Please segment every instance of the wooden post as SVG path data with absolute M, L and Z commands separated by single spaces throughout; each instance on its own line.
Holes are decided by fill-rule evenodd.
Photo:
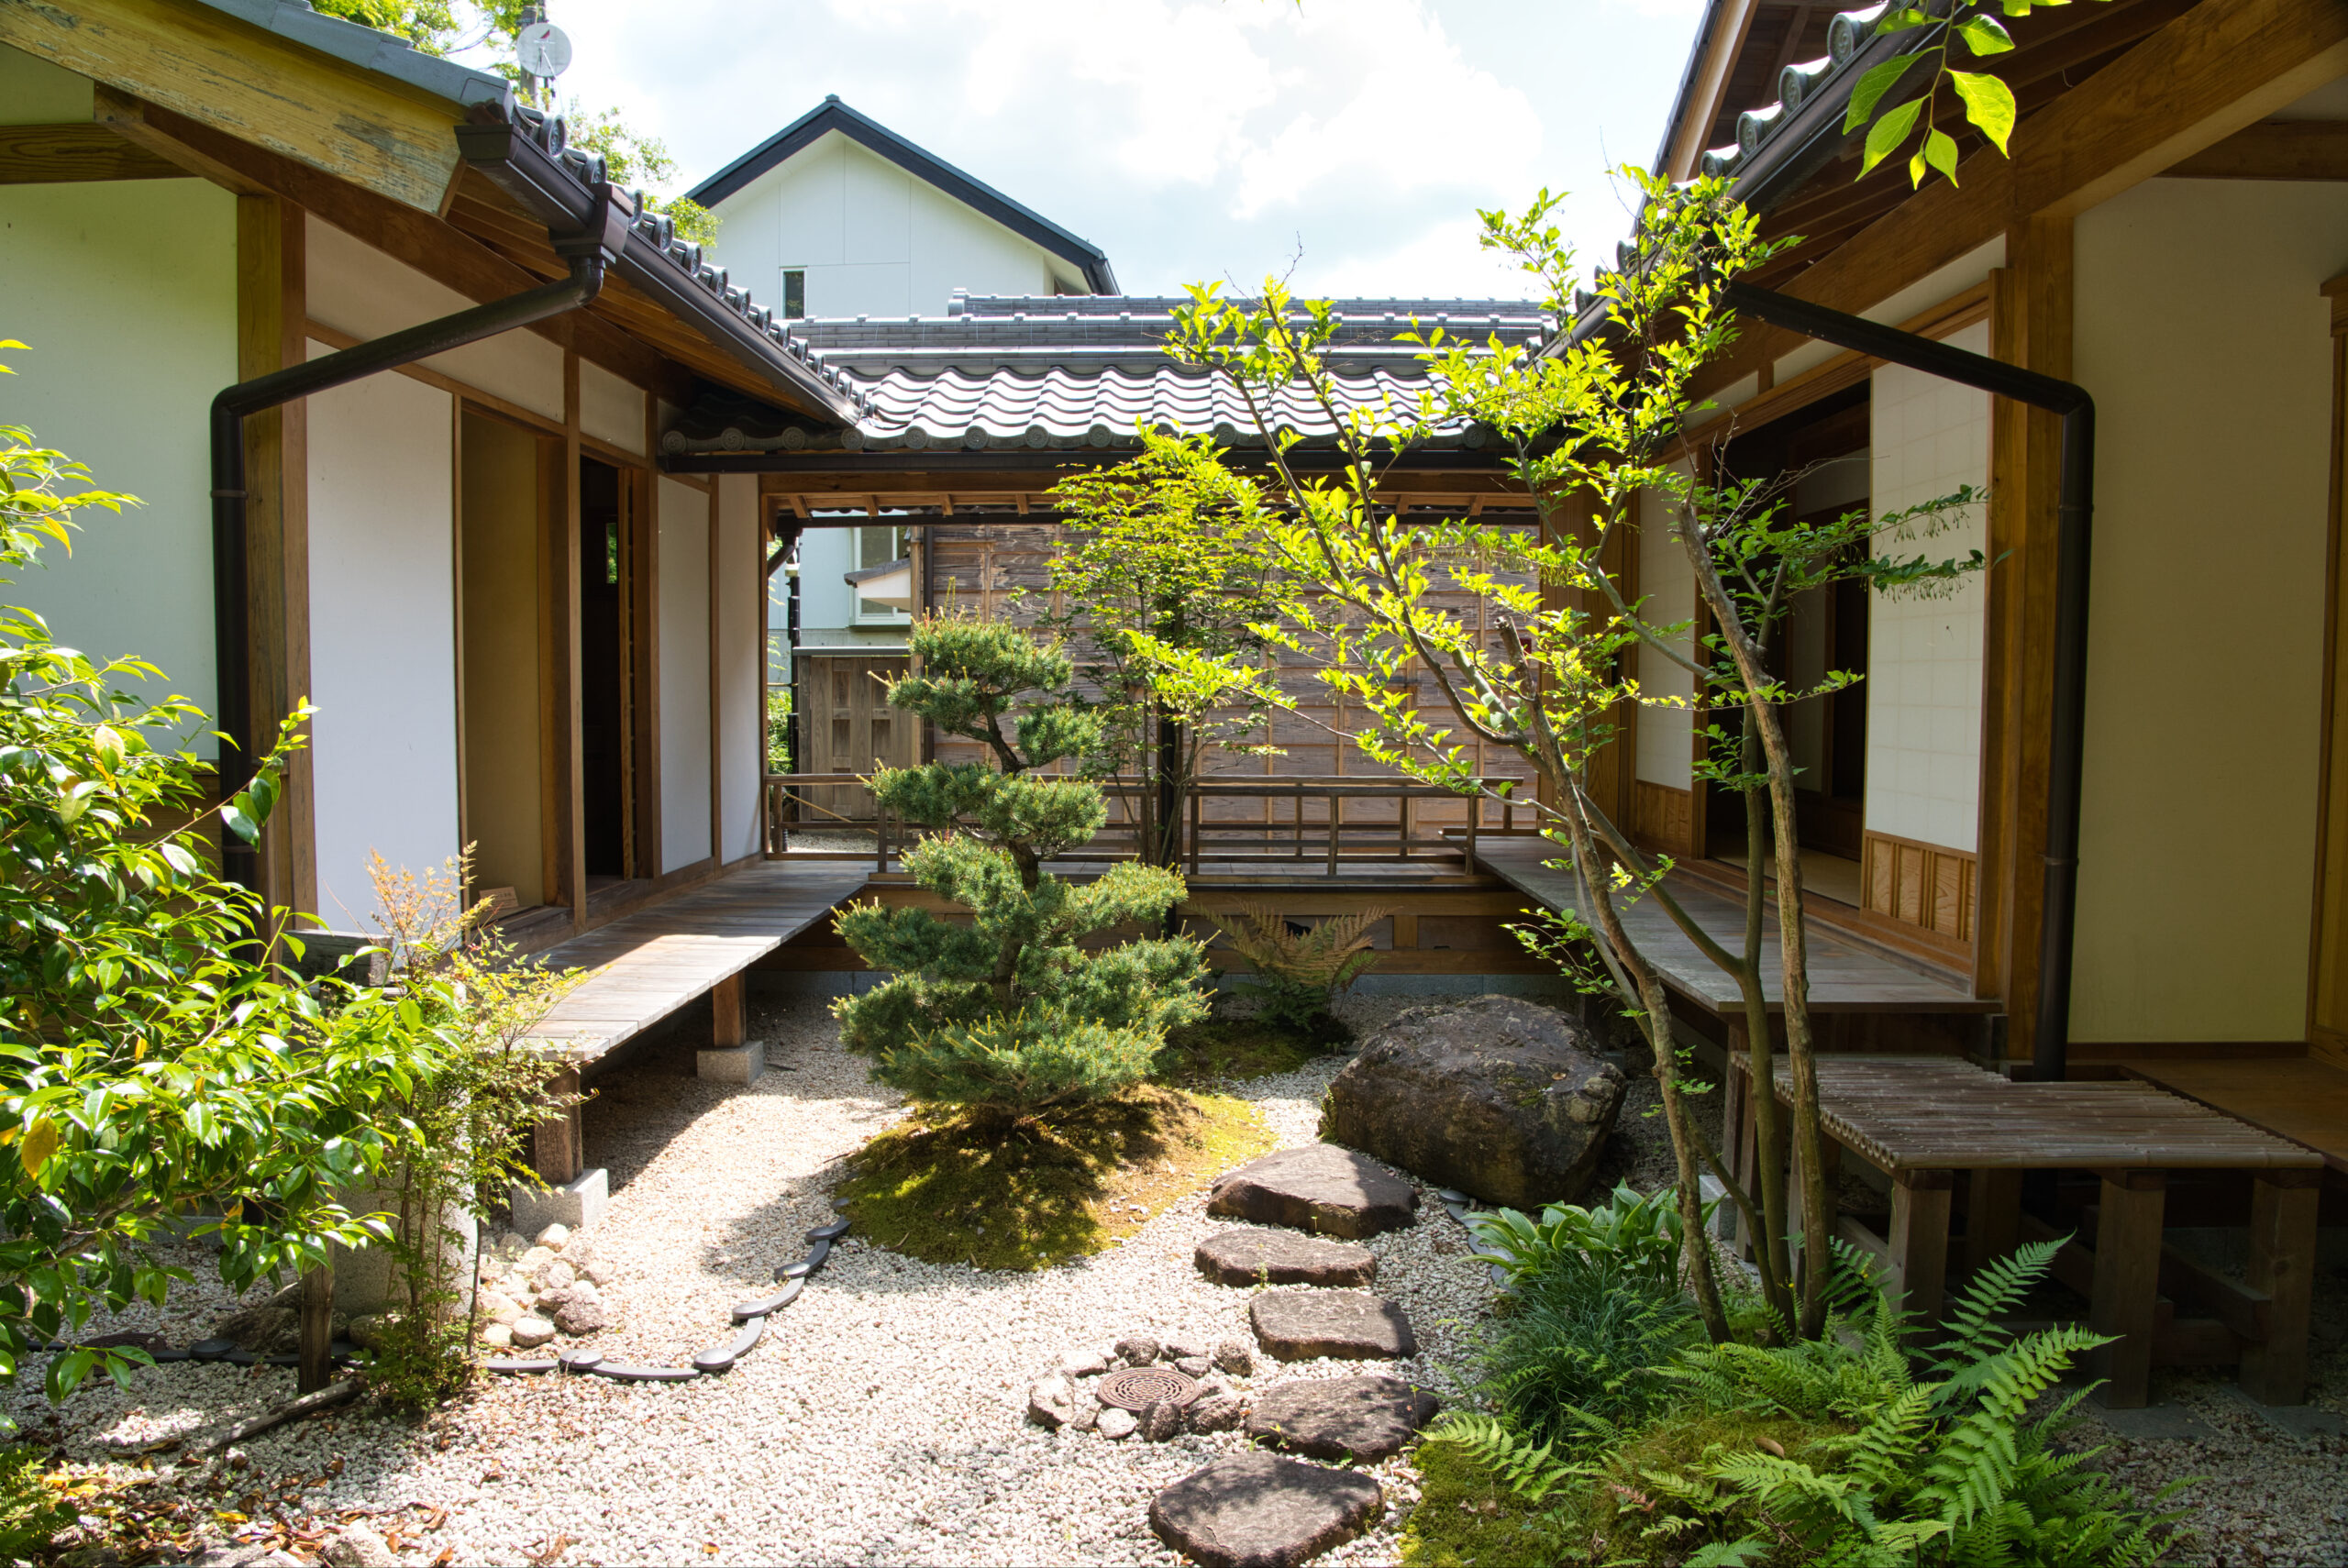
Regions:
M 742 1046 L 746 1042 L 745 974 L 738 972 L 717 983 L 710 993 L 712 1004 L 712 1047 L 724 1048 Z
M 1888 1250 L 1895 1286 L 1917 1327 L 1937 1324 L 1942 1311 L 1949 1240 L 1949 1220 L 1954 1173 L 1948 1170 L 1902 1170 L 1895 1171 Z
M 2250 1248 L 2244 1284 L 2269 1296 L 2268 1330 L 2265 1341 L 2244 1347 L 2238 1374 L 2244 1395 L 2267 1405 L 2300 1405 L 2305 1400 L 2311 1289 L 2315 1268 L 2318 1208 L 2322 1173 L 2320 1169 L 2259 1171 L 2254 1180 Z
M 563 1186 L 576 1179 L 583 1169 L 583 1121 L 579 1104 L 573 1103 L 537 1122 L 534 1129 L 532 1164 L 539 1176 L 552 1186 Z M 566 1066 L 550 1073 L 547 1087 L 549 1097 L 574 1097 L 580 1092 L 581 1079 L 577 1067 Z
M 1977 1169 L 1970 1173 L 1968 1207 L 1965 1242 L 1965 1267 L 1967 1273 L 1975 1273 L 1999 1258 L 2010 1254 L 2019 1244 L 2022 1172 L 2010 1169 Z
M 2097 1233 L 2090 1321 L 2097 1332 L 2115 1336 L 2114 1342 L 2098 1348 L 2091 1356 L 2091 1373 L 2104 1382 L 2098 1401 L 2110 1408 L 2140 1408 L 2147 1402 L 2153 1332 L 2155 1324 L 2166 1175 L 2163 1170 L 2103 1171 Z
M 333 1267 L 330 1260 L 302 1274 L 298 1314 L 298 1351 L 297 1394 L 309 1394 L 326 1386 L 330 1375 L 330 1351 L 332 1333 Z

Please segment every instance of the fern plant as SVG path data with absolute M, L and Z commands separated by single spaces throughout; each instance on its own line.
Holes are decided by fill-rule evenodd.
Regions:
M 1314 1038 L 1342 1037 L 1344 1031 L 1331 1011 L 1334 999 L 1377 963 L 1377 953 L 1367 932 L 1395 911 L 1376 907 L 1324 920 L 1309 929 L 1298 930 L 1273 907 L 1260 902 L 1242 901 L 1233 918 L 1213 917 L 1235 951 L 1252 967 L 1256 980 L 1235 982 L 1235 990 L 1257 999 L 1261 1021 Z

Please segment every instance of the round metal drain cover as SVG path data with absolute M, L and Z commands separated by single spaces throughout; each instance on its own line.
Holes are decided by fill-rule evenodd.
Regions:
M 1137 1411 L 1155 1401 L 1170 1401 L 1179 1406 L 1187 1406 L 1198 1396 L 1200 1385 L 1186 1375 L 1169 1368 L 1148 1366 L 1111 1373 L 1101 1379 L 1096 1394 L 1103 1404 Z

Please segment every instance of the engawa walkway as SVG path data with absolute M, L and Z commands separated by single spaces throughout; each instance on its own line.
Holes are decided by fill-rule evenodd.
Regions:
M 1958 985 L 1907 966 L 1813 922 L 1808 922 L 1810 1003 L 1813 1010 L 1896 1013 L 1982 1013 L 2000 1011 L 2001 1002 L 1976 998 Z M 1630 937 L 1654 960 L 1668 987 L 1716 1014 L 1742 1006 L 1737 986 L 1682 933 L 1660 905 L 1650 897 L 1621 907 Z M 1486 838 L 1477 848 L 1479 866 L 1555 911 L 1572 908 L 1579 900 L 1572 876 L 1543 866 L 1562 852 L 1544 840 Z M 1734 951 L 1742 943 L 1745 919 L 1741 900 L 1675 875 L 1669 885 L 1684 909 L 1712 936 Z M 1782 1004 L 1781 960 L 1772 915 L 1762 966 L 1765 993 L 1773 1010 Z
M 700 996 L 710 992 L 814 923 L 864 886 L 866 867 L 847 863 L 770 861 L 730 873 L 703 889 L 633 914 L 546 950 L 535 961 L 550 967 L 575 967 L 593 971 L 527 1033 L 560 1047 L 549 1053 L 580 1064 L 593 1061 Z

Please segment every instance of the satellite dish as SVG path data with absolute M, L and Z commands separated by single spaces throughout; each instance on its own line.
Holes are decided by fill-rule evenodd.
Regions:
M 561 29 L 549 22 L 538 21 L 527 24 L 515 35 L 515 58 L 520 69 L 528 75 L 546 80 L 559 77 L 571 62 L 573 51 L 571 41 Z

